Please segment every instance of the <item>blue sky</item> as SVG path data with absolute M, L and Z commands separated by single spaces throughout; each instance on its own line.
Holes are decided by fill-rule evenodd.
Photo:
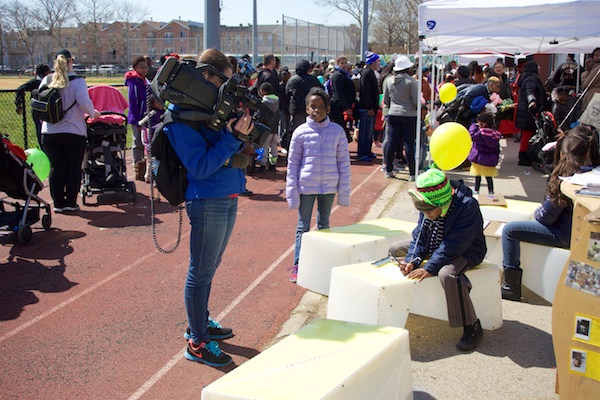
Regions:
M 349 14 L 317 5 L 315 0 L 257 0 L 257 23 L 261 25 L 268 24 L 280 24 L 282 15 L 303 20 L 308 22 L 329 25 L 348 25 L 355 22 Z M 205 4 L 204 0 L 176 0 L 171 3 L 174 7 L 169 7 L 169 2 L 164 0 L 145 0 L 140 2 L 149 10 L 149 16 L 155 21 L 167 21 L 174 19 L 190 20 L 204 23 L 204 12 Z M 221 25 L 235 25 L 252 23 L 253 0 L 222 0 Z

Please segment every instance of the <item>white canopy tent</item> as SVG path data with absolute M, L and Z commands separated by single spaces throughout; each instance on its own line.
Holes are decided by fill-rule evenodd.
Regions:
M 593 49 L 600 46 L 600 0 L 505 0 L 493 3 L 476 0 L 435 0 L 420 4 L 418 11 L 418 21 L 420 41 L 419 54 L 419 78 L 422 79 L 422 51 L 440 54 L 502 53 L 513 55 L 525 55 L 539 53 L 591 53 Z M 420 149 L 420 119 L 418 119 L 417 136 L 417 150 Z M 421 157 L 418 150 L 415 158 L 418 166 Z

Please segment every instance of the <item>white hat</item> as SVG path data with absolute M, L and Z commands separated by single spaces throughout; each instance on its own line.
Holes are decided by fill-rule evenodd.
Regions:
M 404 55 L 400 55 L 394 61 L 395 65 L 393 68 L 394 71 L 398 71 L 405 70 L 412 67 L 414 65 L 413 64 L 408 57 Z

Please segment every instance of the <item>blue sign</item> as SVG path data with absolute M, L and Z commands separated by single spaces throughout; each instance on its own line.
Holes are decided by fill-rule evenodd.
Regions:
M 426 25 L 429 30 L 433 30 L 435 28 L 436 24 L 436 22 L 432 20 L 430 20 L 426 22 Z

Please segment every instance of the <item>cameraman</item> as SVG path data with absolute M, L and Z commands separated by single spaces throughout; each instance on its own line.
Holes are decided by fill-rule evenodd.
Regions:
M 212 280 L 229 240 L 236 218 L 238 197 L 244 189 L 244 173 L 242 169 L 227 166 L 229 159 L 243 147 L 243 142 L 233 135 L 234 130 L 245 135 L 251 132 L 253 124 L 247 111 L 239 120 L 232 119 L 219 131 L 210 130 L 203 122 L 193 128 L 187 123 L 178 121 L 165 125 L 164 130 L 178 156 L 187 170 L 186 210 L 191 224 L 190 247 L 190 261 L 184 294 L 189 326 L 185 334 L 188 344 L 185 358 L 212 366 L 223 366 L 229 364 L 232 360 L 230 356 L 222 352 L 214 340 L 230 338 L 233 334 L 231 328 L 224 328 L 209 317 L 208 303 Z M 228 77 L 233 76 L 233 70 L 228 58 L 216 49 L 206 49 L 199 57 L 198 62 L 212 65 Z M 223 78 L 209 71 L 204 71 L 202 77 L 218 88 L 225 82 Z M 172 107 L 172 112 L 176 115 L 179 107 Z

